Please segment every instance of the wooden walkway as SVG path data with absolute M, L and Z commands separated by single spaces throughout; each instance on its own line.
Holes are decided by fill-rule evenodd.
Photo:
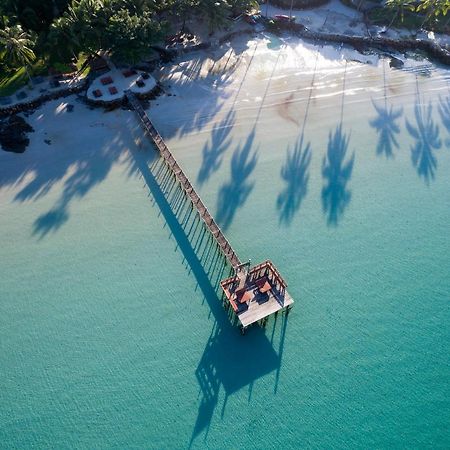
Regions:
M 213 218 L 181 168 L 168 148 L 163 139 L 155 128 L 136 97 L 132 92 L 127 91 L 126 96 L 130 104 L 139 117 L 144 129 L 152 140 L 154 144 L 179 183 L 187 196 L 191 200 L 192 204 L 197 210 L 205 225 L 217 243 L 219 248 L 234 270 L 238 269 L 238 267 L 242 265 L 240 260 L 223 233 Z

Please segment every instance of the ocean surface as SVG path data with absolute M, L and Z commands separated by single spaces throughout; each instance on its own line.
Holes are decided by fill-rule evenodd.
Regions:
M 89 109 L 74 97 L 45 104 L 27 119 L 35 129 L 28 149 L 22 156 L 0 152 L 0 448 L 220 448 L 450 448 L 450 80 L 448 69 L 411 57 L 402 69 L 390 68 L 389 55 L 363 55 L 350 49 L 316 45 L 291 38 L 279 39 L 269 35 L 250 39 L 241 38 L 214 51 L 188 55 L 156 73 L 167 93 L 148 104 L 148 113 L 242 260 L 257 263 L 271 258 L 285 278 L 295 303 L 290 315 L 271 318 L 265 328 L 251 327 L 243 337 L 222 306 L 216 291 L 218 281 L 230 272 L 142 133 L 133 112 L 122 110 L 107 113 Z M 76 105 L 72 114 L 64 108 L 67 102 Z

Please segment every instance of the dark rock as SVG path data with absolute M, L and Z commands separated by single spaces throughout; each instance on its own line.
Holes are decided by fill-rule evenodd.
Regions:
M 398 68 L 398 69 L 403 67 L 404 66 L 404 62 L 398 58 L 394 57 L 391 57 L 389 65 L 392 68 Z
M 3 150 L 8 152 L 23 153 L 26 149 L 29 143 L 29 139 L 26 134 L 34 131 L 32 127 L 21 116 L 13 115 L 6 119 L 0 122 L 0 143 Z

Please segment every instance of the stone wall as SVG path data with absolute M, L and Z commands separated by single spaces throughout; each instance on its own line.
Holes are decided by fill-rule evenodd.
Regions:
M 42 95 L 38 98 L 34 100 L 27 102 L 5 107 L 0 108 L 0 117 L 6 117 L 15 114 L 35 109 L 42 105 L 45 102 L 63 97 L 66 97 L 75 93 L 79 93 L 86 89 L 87 85 L 87 79 L 83 79 L 80 83 L 75 86 L 64 89 L 59 90 L 55 92 L 47 93 Z

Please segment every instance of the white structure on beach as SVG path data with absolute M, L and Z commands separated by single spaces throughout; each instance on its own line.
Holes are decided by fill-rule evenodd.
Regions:
M 90 101 L 109 102 L 120 100 L 124 96 L 124 92 L 128 90 L 137 94 L 146 94 L 151 92 L 156 86 L 156 82 L 154 78 L 146 72 L 127 69 L 122 69 L 114 68 L 102 74 L 92 81 L 88 89 L 86 95 Z

